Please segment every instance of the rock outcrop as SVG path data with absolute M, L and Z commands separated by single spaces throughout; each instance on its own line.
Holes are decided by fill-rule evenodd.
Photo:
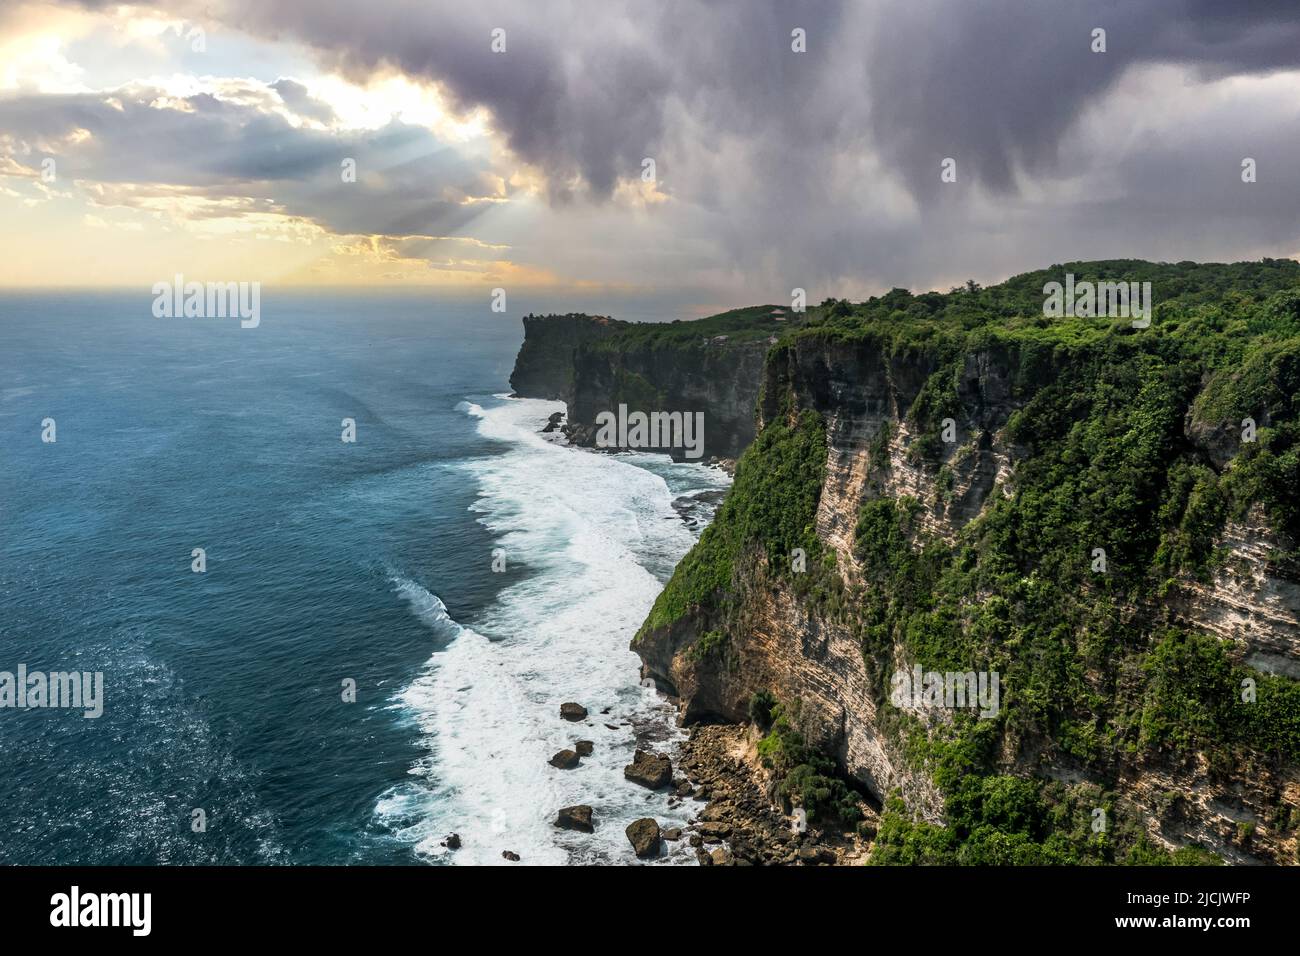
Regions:
M 563 749 L 552 756 L 548 762 L 552 767 L 565 770 L 576 768 L 580 762 L 580 757 L 578 753 L 573 750 L 567 749 Z
M 573 722 L 578 722 L 586 719 L 588 715 L 587 709 L 583 706 L 575 702 L 566 702 L 561 704 L 560 709 L 560 716 L 564 719 Z
M 1211 700 L 1227 717 L 1191 736 L 1169 737 L 1170 707 L 1181 702 L 1150 682 L 1155 653 L 1171 630 L 1221 648 L 1230 692 L 1247 672 L 1263 682 L 1300 680 L 1300 595 L 1295 518 L 1227 499 L 1252 493 L 1292 465 L 1277 426 L 1294 427 L 1296 346 L 1256 359 L 1249 376 L 1198 352 L 1200 339 L 1178 340 L 1179 310 L 1139 336 L 1128 325 L 1079 326 L 1066 335 L 1038 318 L 1044 274 L 1026 274 L 987 299 L 972 291 L 914 297 L 898 289 L 854 311 L 844 303 L 818 309 L 796 334 L 691 336 L 627 326 L 571 344 L 564 388 L 546 394 L 567 402 L 566 434 L 577 444 L 593 445 L 596 415 L 619 406 L 706 412 L 706 453 L 734 458 L 769 428 L 793 430 L 805 414 L 817 421 L 820 462 L 812 504 L 779 533 L 814 535 L 817 565 L 806 577 L 791 573 L 792 556 L 760 540 L 786 518 L 783 487 L 766 488 L 748 511 L 718 514 L 730 537 L 696 545 L 633 643 L 646 677 L 679 702 L 684 723 L 749 722 L 755 699 L 769 696 L 810 751 L 827 756 L 872 804 L 928 825 L 949 826 L 951 784 L 938 783 L 937 760 L 919 742 L 947 741 L 952 714 L 893 705 L 886 681 L 917 663 L 917 648 L 946 649 L 924 627 L 965 636 L 978 624 L 993 633 L 979 649 L 1048 687 L 1072 682 L 1064 719 L 1021 718 L 1000 726 L 981 773 L 1040 783 L 1058 808 L 1104 800 L 1128 828 L 1125 845 L 1207 849 L 1229 862 L 1296 862 L 1300 825 L 1300 770 L 1280 732 L 1266 744 L 1232 728 L 1238 712 Z M 891 553 L 927 554 L 944 572 L 965 573 L 996 546 L 1004 563 L 967 579 L 941 619 L 931 620 L 923 594 L 898 623 L 879 620 L 898 608 L 877 600 L 881 570 L 864 559 L 860 536 L 864 514 L 884 500 L 907 512 Z M 1294 264 L 1269 261 L 1225 267 L 1110 263 L 1194 288 L 1188 316 L 1240 278 L 1258 299 L 1259 323 L 1274 322 L 1283 337 L 1300 305 Z M 1105 513 L 1107 493 L 1133 496 L 1144 541 L 1128 526 L 1087 525 L 1110 549 L 1110 579 L 1090 578 L 1087 563 L 1097 541 L 1068 539 L 1049 555 L 1031 538 L 1036 528 L 1068 526 L 1072 510 Z M 822 850 L 795 841 L 771 854 L 730 845 L 712 852 L 729 820 L 705 820 L 690 836 L 703 862 L 824 862 Z M 1270 468 L 1235 483 L 1243 415 L 1272 430 Z M 768 452 L 760 439 L 736 473 L 797 475 L 789 444 Z M 639 751 L 626 776 L 654 789 L 672 782 L 668 761 Z M 1074 617 L 1029 616 L 1028 599 L 1053 602 L 1054 575 Z M 1012 706 L 1050 710 L 1059 701 L 1022 699 L 1028 688 L 1013 681 L 1003 689 Z M 1060 647 L 1065 676 L 1032 668 Z M 1172 504 L 1163 492 L 1177 465 L 1185 482 Z M 1208 489 L 1188 518 L 1182 513 L 1196 481 Z M 1179 678 L 1179 641 L 1160 663 Z M 1069 479 L 1089 468 L 1099 473 L 1089 486 Z M 1063 489 L 1081 486 L 1098 497 L 1075 500 Z M 1104 445 L 1111 460 L 1093 462 L 1088 450 Z M 684 574 L 704 583 L 673 589 Z M 978 538 L 993 522 L 1001 539 Z M 1284 687 L 1266 707 L 1291 699 Z
M 704 414 L 701 457 L 733 460 L 752 441 L 755 431 L 754 409 L 762 378 L 765 353 L 790 320 L 772 318 L 770 306 L 752 310 L 746 334 L 710 335 L 712 319 L 663 324 L 664 336 L 647 335 L 650 326 L 579 314 L 525 317 L 525 337 L 510 380 L 517 396 L 565 401 L 568 417 L 563 431 L 575 445 L 597 447 L 597 416 L 604 412 L 617 413 L 621 404 L 631 412 Z M 678 458 L 687 457 L 685 447 L 666 447 L 662 450 Z
M 676 412 L 703 415 L 703 457 L 734 458 L 752 441 L 755 433 L 754 409 L 762 377 L 764 360 L 769 344 L 766 340 L 716 343 L 703 339 L 669 347 L 636 343 L 625 350 L 612 347 L 619 341 L 614 338 L 596 348 L 580 348 L 575 352 L 573 386 L 566 400 L 568 411 L 567 435 L 576 444 L 594 448 L 597 437 L 597 416 L 625 405 L 630 410 Z M 684 457 L 679 449 L 673 449 L 674 457 Z
M 524 316 L 524 339 L 510 377 L 510 385 L 517 396 L 553 400 L 566 400 L 573 387 L 574 353 L 580 345 L 612 335 L 629 324 L 604 317 L 572 313 L 566 315 Z
M 594 833 L 593 810 L 589 805 L 576 805 L 574 806 L 560 808 L 553 825 L 558 828 L 588 833 Z

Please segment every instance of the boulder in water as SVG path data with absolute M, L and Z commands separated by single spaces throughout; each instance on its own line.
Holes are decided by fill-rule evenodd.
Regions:
M 650 858 L 658 855 L 661 843 L 661 834 L 657 821 L 652 818 L 643 818 L 636 820 L 627 827 L 625 832 L 638 858 Z
M 579 754 L 572 750 L 565 749 L 558 752 L 548 761 L 551 766 L 564 770 L 576 768 L 580 761 Z
M 625 778 L 650 789 L 659 789 L 671 783 L 672 769 L 670 760 L 664 756 L 641 750 L 636 750 L 633 762 L 624 768 Z
M 593 812 L 591 807 L 586 805 L 577 805 L 573 806 L 560 808 L 553 825 L 559 828 L 589 833 L 595 832 L 592 817 Z
M 578 703 L 570 702 L 561 703 L 560 710 L 560 716 L 564 719 L 571 721 L 580 721 L 586 719 L 588 713 L 587 709 Z

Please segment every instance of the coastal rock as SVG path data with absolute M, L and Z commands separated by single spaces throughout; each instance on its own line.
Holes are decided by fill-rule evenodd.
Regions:
M 578 703 L 570 702 L 561 703 L 560 710 L 560 715 L 563 719 L 576 722 L 586 719 L 588 715 L 587 709 Z
M 558 752 L 548 761 L 551 766 L 564 770 L 576 768 L 580 762 L 579 754 L 572 750 L 565 749 Z
M 821 835 L 811 827 L 807 833 L 791 835 L 788 822 L 764 794 L 767 777 L 753 750 L 747 759 L 736 760 L 738 754 L 756 739 L 743 726 L 697 725 L 682 747 L 680 765 L 689 769 L 693 778 L 714 780 L 714 793 L 684 835 L 696 852 L 701 865 L 715 865 L 713 851 L 725 848 L 730 865 L 788 865 L 801 863 L 796 852 L 801 845 L 809 849 L 807 866 L 839 863 L 837 852 L 842 852 L 846 863 L 860 859 L 863 848 L 853 833 Z M 869 820 L 875 816 L 868 806 Z
M 671 761 L 667 757 L 638 749 L 635 753 L 633 762 L 624 768 L 624 775 L 626 779 L 653 790 L 662 788 L 670 783 L 672 775 Z
M 442 842 L 442 846 L 443 846 L 450 850 L 458 850 L 461 846 L 461 839 L 457 833 L 451 833 Z
M 593 811 L 591 807 L 586 805 L 576 805 L 574 806 L 560 808 L 553 825 L 561 829 L 572 830 L 588 833 L 594 832 L 592 817 Z
M 884 347 L 887 336 L 796 337 L 772 348 L 763 371 L 757 417 L 759 427 L 788 425 L 800 414 L 816 415 L 818 487 L 809 514 L 799 513 L 829 558 L 826 579 L 835 588 L 844 587 L 833 611 L 759 548 L 737 556 L 724 589 L 710 587 L 708 601 L 663 601 L 633 639 L 644 677 L 678 701 L 684 726 L 751 719 L 751 704 L 761 695 L 799 709 L 796 728 L 807 747 L 835 759 L 838 768 L 871 805 L 897 793 L 913 819 L 943 823 L 945 795 L 927 770 L 909 759 L 888 713 L 878 713 L 882 672 L 906 670 L 915 650 L 904 642 L 864 655 L 861 622 L 839 608 L 853 606 L 859 590 L 871 593 L 880 569 L 865 563 L 857 534 L 864 507 L 908 501 L 908 519 L 898 523 L 905 541 L 896 546 L 957 561 L 965 528 L 1018 494 L 1018 481 L 1043 482 L 1041 442 L 1028 441 L 1022 415 L 1035 396 L 1050 396 L 1066 361 L 1017 340 L 961 340 L 951 355 L 944 348 L 920 348 L 905 354 Z M 1165 850 L 1199 845 L 1231 862 L 1295 862 L 1296 762 L 1237 757 L 1231 771 L 1195 749 L 1121 749 L 1080 760 L 1069 748 L 1044 760 L 1039 749 L 1053 750 L 1061 739 L 1046 724 L 1030 736 L 1004 739 L 1004 771 L 1059 782 L 1068 788 L 1112 787 L 1123 796 L 1127 813 L 1144 821 L 1148 837 Z M 1134 648 L 1175 620 L 1207 638 L 1217 637 L 1233 664 L 1300 679 L 1300 585 L 1285 527 L 1257 506 L 1207 526 L 1206 553 L 1217 555 L 1197 578 L 1188 567 L 1122 613 Z M 1264 415 L 1268 401 L 1227 385 L 1242 372 L 1227 366 L 1216 372 L 1220 389 L 1206 371 L 1199 393 L 1166 396 L 1171 448 L 1211 486 L 1247 448 L 1242 444 L 1242 414 Z M 1143 679 L 1130 678 L 1129 644 L 1124 655 L 1087 664 L 1087 687 L 1115 701 L 1121 714 L 1140 701 Z M 576 394 L 606 392 L 633 370 L 664 392 L 660 380 L 641 373 L 632 345 L 604 360 L 624 376 L 596 376 L 594 356 L 580 362 L 585 382 L 575 386 Z M 919 415 L 939 382 L 962 437 L 954 443 L 934 440 L 934 423 Z M 1086 402 L 1045 430 L 1058 435 L 1091 421 Z M 707 575 L 689 574 L 689 559 L 677 568 L 681 587 L 670 597 L 683 600 Z M 1016 596 L 973 592 L 962 603 L 965 610 Z M 855 860 L 849 834 L 827 832 L 845 861 Z M 706 778 L 701 795 L 734 803 L 732 792 Z M 781 459 L 754 448 L 751 475 Z M 1277 395 L 1295 393 L 1292 359 Z M 1130 492 L 1152 510 L 1161 504 L 1138 486 Z M 747 533 L 739 508 L 729 515 L 738 539 Z M 1257 819 L 1249 845 L 1231 836 Z M 920 712 L 916 715 L 933 732 L 944 722 Z M 1177 798 L 1181 816 L 1166 819 L 1164 807 Z M 1093 584 L 1085 581 L 1078 599 L 1086 607 Z M 1105 721 L 1112 703 L 1102 699 L 1096 716 Z M 830 862 L 805 852 L 805 863 Z M 726 654 L 708 653 L 726 639 Z M 1075 638 L 1067 633 L 1061 645 L 1071 649 Z
M 657 821 L 652 818 L 641 818 L 628 825 L 625 832 L 638 858 L 650 858 L 658 855 L 661 844 L 661 833 Z
M 663 839 L 671 842 L 675 842 L 681 839 L 683 831 L 680 827 L 672 827 L 663 830 L 661 835 Z
M 589 740 L 580 740 L 575 742 L 574 749 L 580 757 L 590 756 L 594 748 L 594 743 Z
M 732 829 L 730 825 L 720 822 L 704 822 L 699 825 L 698 830 L 703 839 L 707 842 L 716 842 L 726 838 L 731 835 Z
M 513 862 L 519 862 L 521 858 L 518 854 L 512 851 L 506 850 L 502 852 L 502 857 L 508 861 Z
M 595 424 L 600 413 L 618 407 L 630 382 L 638 383 L 656 397 L 656 408 L 667 410 L 708 409 L 708 426 L 702 436 L 702 447 L 695 450 L 705 457 L 737 457 L 755 436 L 755 412 L 769 342 L 763 337 L 712 337 L 707 348 L 700 348 L 701 339 L 689 333 L 670 343 L 637 336 L 634 328 L 624 347 L 612 348 L 610 342 L 580 344 L 568 351 L 572 373 L 564 394 L 568 414 L 566 433 L 574 444 L 595 448 L 599 431 Z M 665 449 L 681 461 L 684 448 Z M 538 345 L 542 344 L 541 329 L 533 333 Z M 561 338 L 566 332 L 557 327 L 555 334 Z
M 830 848 L 814 846 L 801 846 L 796 853 L 796 857 L 799 862 L 807 865 L 832 864 L 836 863 L 836 855 Z

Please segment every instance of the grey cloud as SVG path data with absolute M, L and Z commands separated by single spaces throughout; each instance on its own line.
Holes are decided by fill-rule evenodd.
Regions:
M 222 9 L 231 22 L 300 39 L 343 68 L 362 74 L 387 65 L 442 83 L 459 105 L 489 107 L 514 150 L 564 183 L 577 174 L 598 194 L 606 194 L 616 178 L 635 175 L 641 156 L 663 145 L 670 104 L 679 103 L 717 132 L 748 136 L 769 147 L 779 135 L 804 152 L 839 147 L 869 120 L 874 141 L 893 159 L 917 196 L 941 157 L 956 156 L 990 189 L 1010 190 L 1017 166 L 1034 172 L 1052 168 L 1060 138 L 1081 111 L 1135 63 L 1189 62 L 1210 75 L 1262 71 L 1300 64 L 1300 7 L 1286 2 L 1193 0 L 1084 4 L 1069 0 L 987 0 L 895 0 L 867 5 L 840 0 L 761 0 L 731 5 L 689 0 L 654 3 L 465 3 L 383 0 L 358 8 L 349 0 L 297 4 L 231 0 Z M 789 54 L 789 31 L 797 25 L 808 31 L 809 52 L 800 58 Z M 490 53 L 488 34 L 497 25 L 508 30 L 508 54 Z M 1089 51 L 1094 26 L 1108 30 L 1106 54 Z
M 1234 75 L 1259 75 L 1300 66 L 1300 4 L 1259 0 L 1111 0 L 1087 4 L 1071 0 L 752 0 L 728 4 L 696 0 L 519 3 L 502 1 L 390 0 L 263 3 L 256 0 L 183 0 L 168 6 L 215 16 L 258 37 L 303 43 L 326 65 L 358 78 L 392 69 L 438 84 L 457 108 L 485 107 L 513 152 L 546 174 L 556 206 L 554 236 L 568 223 L 601 230 L 601 263 L 630 277 L 678 281 L 684 267 L 679 249 L 655 249 L 613 212 L 595 212 L 620 179 L 636 179 L 643 156 L 655 157 L 663 189 L 678 201 L 653 211 L 653 236 L 688 236 L 699 274 L 768 299 L 796 284 L 830 293 L 847 284 L 889 285 L 1005 275 L 1056 260 L 1112 254 L 1218 257 L 1293 251 L 1297 233 L 1295 118 L 1286 101 L 1242 98 L 1228 114 L 1213 106 L 1168 122 L 1164 115 L 1186 76 L 1199 83 Z M 1132 76 L 1165 63 L 1183 72 L 1148 84 L 1141 100 L 1122 99 Z M 1235 164 L 1257 152 L 1266 172 L 1244 197 Z M 1125 110 L 1140 111 L 1148 131 L 1134 140 L 1110 133 L 1129 125 Z M 956 158 L 960 183 L 948 188 L 939 182 L 939 160 Z M 273 167 L 310 160 L 259 151 L 249 160 Z M 508 53 L 492 54 L 488 40 L 494 26 L 507 29 Z M 808 53 L 790 53 L 790 29 L 807 30 Z M 1095 26 L 1107 30 L 1107 53 L 1093 54 L 1089 43 Z M 418 178 L 411 178 L 411 203 L 422 202 Z M 546 255 L 564 257 L 563 243 L 550 242 Z
M 866 52 L 872 97 L 872 133 L 899 166 L 916 196 L 928 199 L 940 157 L 950 156 L 985 185 L 999 192 L 1012 191 L 1017 168 L 1040 176 L 1056 169 L 1060 140 L 1080 114 L 1135 65 L 1155 63 L 1188 64 L 1207 76 L 1262 72 L 1300 64 L 1300 6 L 1279 2 L 1216 3 L 1211 0 L 1155 0 L 1143 3 L 1084 4 L 1067 0 L 993 0 L 980 3 L 890 3 L 878 9 Z M 1091 52 L 1092 29 L 1106 30 L 1106 53 Z
M 302 84 L 287 78 L 281 78 L 269 86 L 277 92 L 285 104 L 298 115 L 311 119 L 327 125 L 334 121 L 336 117 L 334 110 L 327 104 L 310 96 L 306 87 Z
M 0 99 L 0 126 L 19 146 L 12 158 L 28 168 L 39 169 L 43 147 L 56 150 L 61 174 L 70 179 L 106 184 L 161 184 L 211 199 L 248 198 L 314 221 L 334 232 L 397 235 L 448 235 L 461 230 L 478 215 L 478 208 L 461 200 L 495 193 L 496 187 L 483 161 L 467 159 L 437 141 L 428 130 L 394 121 L 377 130 L 332 132 L 293 126 L 281 116 L 203 93 L 184 99 L 190 110 L 154 106 L 162 94 L 153 89 L 130 89 L 107 94 L 27 95 Z M 347 158 L 357 161 L 357 182 L 343 183 L 340 164 Z M 109 190 L 109 196 L 149 195 L 144 191 Z M 70 135 L 81 128 L 92 135 L 78 141 Z

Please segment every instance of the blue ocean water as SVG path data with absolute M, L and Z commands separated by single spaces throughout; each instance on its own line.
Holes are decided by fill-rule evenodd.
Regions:
M 259 328 L 224 319 L 154 319 L 148 295 L 132 293 L 3 294 L 0 311 L 0 669 L 103 671 L 105 715 L 90 721 L 76 711 L 0 709 L 0 863 L 313 863 L 498 862 L 507 848 L 530 862 L 625 860 L 624 824 L 645 811 L 647 795 L 620 778 L 638 736 L 671 742 L 671 716 L 652 688 L 640 687 L 628 640 L 695 532 L 678 514 L 694 493 L 726 487 L 720 473 L 647 455 L 599 455 L 559 445 L 538 432 L 555 403 L 505 398 L 522 326 L 482 305 L 417 295 L 264 294 Z M 558 805 L 592 803 L 606 826 L 584 839 L 549 826 Z M 555 771 L 545 760 L 578 736 L 596 741 L 596 752 L 575 772 Z M 586 703 L 595 719 L 580 728 L 557 720 L 564 699 Z M 459 832 L 464 846 L 453 854 L 440 845 L 447 832 Z M 192 549 L 206 549 L 207 571 L 191 571 Z M 356 421 L 356 443 L 340 441 L 344 417 Z M 57 441 L 40 441 L 45 418 L 56 420 Z M 345 679 L 356 682 L 357 702 L 342 701 Z M 207 816 L 204 833 L 191 827 L 196 808 Z

